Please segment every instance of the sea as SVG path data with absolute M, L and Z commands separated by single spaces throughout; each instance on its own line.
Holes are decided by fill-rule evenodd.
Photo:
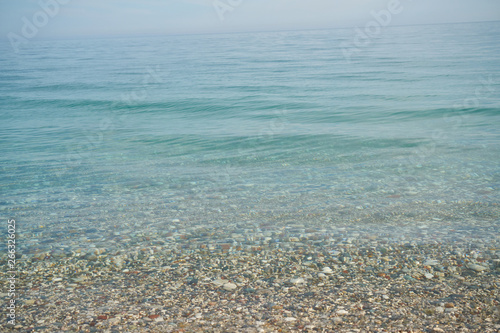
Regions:
M 355 28 L 321 30 L 73 39 L 32 39 L 15 52 L 9 42 L 0 43 L 0 212 L 6 232 L 8 219 L 16 219 L 20 248 L 25 254 L 62 247 L 88 246 L 94 238 L 104 243 L 112 236 L 128 234 L 144 237 L 162 230 L 239 223 L 285 221 L 300 223 L 301 216 L 319 216 L 321 224 L 368 223 L 376 211 L 379 224 L 395 210 L 418 221 L 423 207 L 434 207 L 433 223 L 451 222 L 462 214 L 498 224 L 498 216 L 483 208 L 498 206 L 500 183 L 500 22 L 383 27 L 377 34 L 359 36 Z M 455 215 L 457 207 L 467 207 Z

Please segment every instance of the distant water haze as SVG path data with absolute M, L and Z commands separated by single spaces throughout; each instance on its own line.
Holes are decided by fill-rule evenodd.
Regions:
M 370 22 L 376 14 L 385 11 L 391 11 L 390 25 L 404 25 L 488 21 L 500 20 L 500 2 L 492 0 L 444 0 L 434 1 L 390 0 L 358 1 L 342 0 L 331 1 L 327 0 L 294 1 L 274 0 L 183 0 L 169 1 L 151 0 L 147 1 L 131 0 L 120 1 L 116 0 L 105 1 L 51 0 L 29 1 L 5 0 L 0 3 L 0 36 L 7 38 L 9 34 L 15 34 L 27 39 L 38 38 L 133 35 L 154 34 L 178 34 L 316 29 L 347 27 L 363 27 Z

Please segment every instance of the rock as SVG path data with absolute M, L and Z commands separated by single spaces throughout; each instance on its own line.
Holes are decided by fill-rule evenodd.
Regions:
M 445 303 L 444 307 L 447 308 L 454 308 L 455 307 L 453 303 Z
M 226 280 L 221 279 L 217 279 L 213 281 L 212 280 L 212 284 L 216 285 L 217 286 L 222 286 L 227 283 L 229 282 Z
M 121 319 L 120 317 L 116 317 L 108 319 L 108 324 L 112 326 L 115 325 L 119 324 Z
M 53 282 L 59 282 L 63 281 L 63 278 L 60 277 L 52 279 Z
M 297 278 L 293 278 L 289 280 L 290 283 L 295 284 L 301 284 L 305 283 L 305 280 L 303 278 L 299 277 Z
M 233 283 L 227 283 L 223 285 L 223 288 L 228 291 L 231 291 L 236 289 L 237 287 L 237 285 Z
M 429 259 L 427 260 L 422 264 L 425 266 L 433 266 L 438 265 L 439 262 L 437 260 Z
M 94 254 L 88 254 L 84 256 L 84 259 L 91 261 L 95 261 L 99 258 Z
M 294 321 L 298 320 L 296 318 L 292 317 L 288 317 L 284 319 L 284 320 L 288 322 Z
M 443 307 L 439 306 L 435 308 L 435 312 L 438 313 L 444 313 L 445 309 Z
M 478 272 L 480 272 L 488 269 L 489 268 L 476 264 L 468 264 L 467 266 L 468 268 Z
M 435 276 L 434 275 L 429 273 L 425 273 L 424 275 L 427 279 L 431 279 Z
M 344 315 L 348 315 L 348 311 L 347 311 L 343 309 L 340 309 L 336 311 L 337 316 L 338 315 L 342 315 L 340 316 Z
M 322 273 L 327 274 L 332 274 L 333 272 L 333 270 L 329 267 L 323 267 L 322 272 Z
M 121 257 L 114 257 L 116 258 L 112 258 L 111 261 L 117 268 L 122 269 L 124 264 L 125 263 L 123 258 Z
M 78 277 L 73 279 L 74 282 L 83 282 L 89 279 L 88 278 L 86 275 L 82 274 L 82 275 Z

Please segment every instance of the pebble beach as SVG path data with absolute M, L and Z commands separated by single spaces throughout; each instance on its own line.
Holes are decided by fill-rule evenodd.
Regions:
M 130 228 L 89 228 L 84 225 L 68 228 L 54 224 L 23 231 L 20 243 L 36 240 L 38 244 L 18 258 L 17 317 L 15 328 L 1 323 L 2 332 L 470 332 L 498 332 L 500 328 L 500 286 L 499 205 L 488 203 L 459 202 L 451 204 L 421 203 L 410 212 L 407 205 L 395 204 L 374 212 L 338 207 L 315 213 L 302 209 L 292 213 L 276 215 L 264 211 L 241 215 L 234 223 L 222 220 L 201 226 L 194 217 L 168 219 L 152 218 L 156 223 L 130 225 Z M 207 214 L 204 219 L 216 219 L 216 214 Z

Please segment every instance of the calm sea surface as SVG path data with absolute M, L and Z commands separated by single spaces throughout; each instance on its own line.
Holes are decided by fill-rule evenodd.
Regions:
M 15 54 L 8 43 L 0 44 L 0 208 L 2 216 L 18 218 L 27 230 L 54 225 L 87 228 L 110 225 L 119 228 L 136 223 L 147 225 L 174 220 L 184 222 L 236 221 L 244 214 L 279 214 L 307 211 L 312 213 L 341 208 L 355 212 L 385 209 L 396 203 L 410 208 L 420 203 L 447 204 L 461 202 L 498 203 L 500 186 L 500 22 L 386 28 L 380 35 L 354 50 L 350 59 L 345 59 L 342 45 L 354 45 L 354 29 L 311 31 L 79 40 L 32 41 Z

